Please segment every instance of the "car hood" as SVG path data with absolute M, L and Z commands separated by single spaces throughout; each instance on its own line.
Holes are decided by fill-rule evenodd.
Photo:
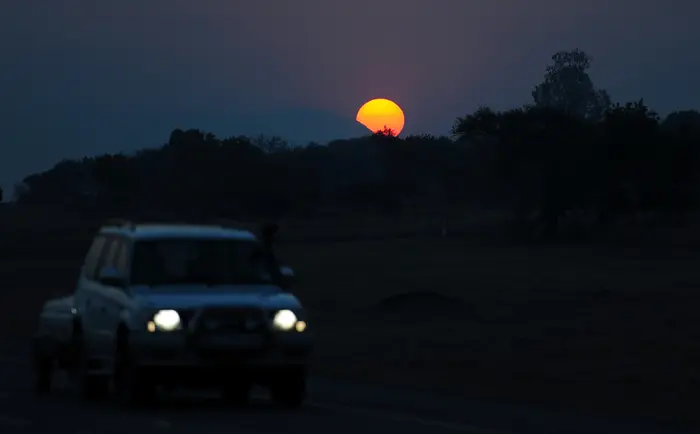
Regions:
M 170 308 L 177 309 L 209 307 L 215 306 L 236 307 L 257 307 L 269 309 L 289 309 L 301 307 L 299 300 L 293 295 L 282 291 L 274 285 L 221 285 L 212 287 L 204 285 L 164 285 L 155 288 L 145 287 L 136 287 L 132 288 L 138 303 L 150 308 Z

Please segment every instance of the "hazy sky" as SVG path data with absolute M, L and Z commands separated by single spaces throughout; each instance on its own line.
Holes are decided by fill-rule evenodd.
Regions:
M 296 141 L 323 140 L 358 132 L 353 115 L 364 101 L 378 96 L 392 99 L 403 107 L 407 117 L 405 132 L 447 133 L 454 119 L 485 103 L 500 108 L 525 103 L 554 51 L 581 47 L 595 58 L 591 74 L 597 85 L 607 89 L 616 101 L 642 97 L 661 113 L 678 108 L 700 108 L 700 3 L 689 0 L 590 0 L 203 0 L 0 0 L 0 49 L 3 55 L 0 71 L 0 185 L 7 187 L 32 172 L 46 169 L 62 158 L 160 145 L 174 127 L 208 129 L 221 136 L 264 132 L 279 134 Z

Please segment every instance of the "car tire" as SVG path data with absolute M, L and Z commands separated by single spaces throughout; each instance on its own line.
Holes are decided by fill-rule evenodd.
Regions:
M 221 390 L 221 398 L 227 403 L 237 407 L 246 407 L 250 402 L 252 387 L 252 383 L 246 382 L 231 382 L 223 386 Z
M 274 403 L 284 408 L 293 409 L 298 409 L 302 407 L 306 398 L 307 392 L 307 377 L 306 370 L 302 368 L 292 368 L 283 370 L 275 374 L 272 379 L 269 386 L 270 395 Z
M 34 392 L 38 395 L 44 395 L 49 393 L 51 389 L 54 368 L 53 367 L 54 362 L 53 358 L 44 353 L 40 348 L 35 348 L 33 358 L 33 386 Z
M 155 399 L 155 385 L 151 384 L 143 374 L 143 370 L 133 363 L 127 343 L 120 343 L 117 348 L 117 353 L 115 357 L 114 379 L 115 393 L 117 399 L 119 403 L 127 407 L 141 407 L 153 403 Z

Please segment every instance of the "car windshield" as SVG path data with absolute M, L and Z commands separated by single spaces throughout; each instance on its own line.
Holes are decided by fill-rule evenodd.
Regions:
M 134 244 L 131 284 L 138 285 L 191 284 L 222 285 L 231 284 L 264 284 L 272 281 L 268 263 L 264 258 L 261 246 L 257 241 L 221 239 L 160 239 L 139 241 Z

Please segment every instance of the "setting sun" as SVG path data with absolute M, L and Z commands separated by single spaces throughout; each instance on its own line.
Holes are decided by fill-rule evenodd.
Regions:
M 399 135 L 404 127 L 405 119 L 402 109 L 395 103 L 387 99 L 373 99 L 362 106 L 357 113 L 356 120 L 361 124 L 367 128 L 373 133 L 384 130 L 385 127 L 391 130 L 394 135 Z

